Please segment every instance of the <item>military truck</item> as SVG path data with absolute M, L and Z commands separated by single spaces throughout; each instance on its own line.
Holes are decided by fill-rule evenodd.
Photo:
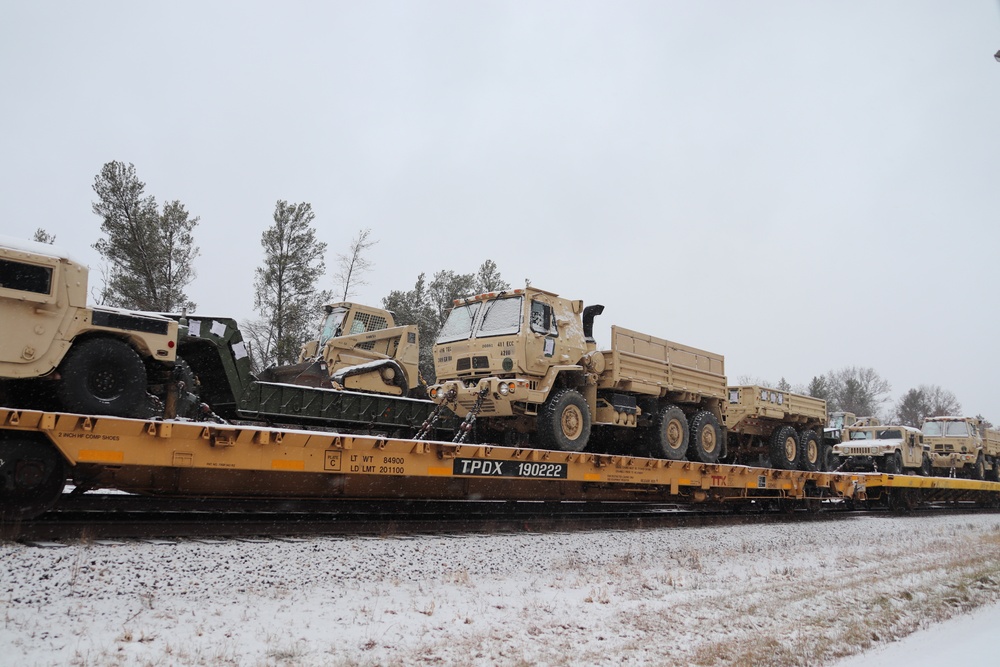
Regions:
M 433 349 L 437 383 L 429 388 L 430 398 L 486 431 L 479 440 L 499 438 L 508 443 L 526 440 L 540 447 L 580 452 L 590 443 L 593 429 L 598 440 L 611 439 L 633 451 L 679 460 L 689 453 L 700 460 L 716 461 L 725 454 L 721 423 L 726 390 L 723 356 L 614 326 L 610 350 L 599 351 L 593 336 L 593 319 L 603 311 L 603 306 L 584 304 L 532 286 L 456 300 Z
M 88 267 L 52 245 L 3 237 L 0 241 L 0 319 L 3 323 L 3 334 L 0 338 L 0 403 L 11 407 L 54 408 L 77 413 L 134 417 L 150 415 L 156 404 L 151 394 L 165 399 L 176 359 L 177 323 L 157 314 L 87 305 Z
M 932 464 L 935 470 L 947 469 L 953 475 L 964 474 L 974 479 L 984 479 L 988 475 L 991 480 L 1000 482 L 1000 431 L 989 429 L 977 418 L 953 416 L 939 416 L 926 419 L 921 429 L 926 443 L 930 446 Z
M 281 382 L 325 388 L 344 389 L 401 396 L 419 396 L 423 394 L 423 384 L 419 371 L 419 352 L 417 325 L 396 326 L 392 312 L 351 302 L 339 302 L 325 305 L 318 338 L 307 342 L 301 348 L 298 364 L 272 367 L 260 373 L 260 381 Z
M 449 408 L 484 432 L 479 441 L 495 439 L 508 443 L 525 441 L 542 448 L 579 451 L 586 447 L 680 460 L 685 458 L 708 463 L 730 459 L 729 444 L 745 446 L 753 436 L 780 434 L 775 467 L 819 466 L 822 459 L 815 430 L 826 422 L 825 402 L 775 391 L 773 397 L 789 405 L 770 405 L 770 389 L 761 405 L 762 388 L 727 388 L 723 356 L 616 326 L 611 327 L 611 349 L 598 350 L 593 334 L 594 318 L 603 312 L 603 305 L 588 305 L 533 287 L 457 299 L 433 349 L 438 383 L 428 388 L 432 400 Z M 731 406 L 736 421 L 727 439 L 727 409 Z M 809 458 L 799 455 L 803 442 L 812 453 Z
M 844 428 L 844 440 L 833 447 L 833 455 L 836 461 L 835 470 L 847 472 L 881 472 L 894 475 L 903 473 L 929 476 L 932 474 L 931 449 L 924 441 L 923 434 L 919 429 L 900 425 L 856 425 Z
M 730 462 L 748 465 L 760 465 L 766 463 L 775 468 L 815 471 L 823 469 L 828 457 L 827 447 L 819 434 L 827 423 L 826 402 L 821 399 L 755 385 L 729 386 L 724 422 L 728 432 Z

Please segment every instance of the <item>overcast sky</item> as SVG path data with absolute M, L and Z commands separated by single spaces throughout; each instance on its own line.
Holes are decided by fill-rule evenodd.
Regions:
M 815 375 L 850 365 L 873 367 L 893 384 L 893 399 L 920 383 L 938 384 L 955 393 L 966 411 L 999 422 L 1000 176 L 1000 12 L 997 1 L 806 2 L 232 2 L 7 2 L 0 5 L 0 123 L 0 234 L 28 237 L 40 226 L 99 273 L 100 219 L 91 212 L 93 178 L 107 161 L 131 162 L 157 201 L 180 200 L 199 222 L 197 278 L 186 290 L 202 314 L 253 317 L 253 272 L 263 259 L 260 241 L 279 199 L 313 204 L 319 237 L 328 243 L 328 274 L 360 228 L 369 228 L 379 243 L 368 255 L 375 268 L 355 299 L 377 305 L 393 289 L 411 289 L 419 272 L 472 272 L 489 257 L 505 278 L 607 306 L 596 333 L 604 346 L 612 323 L 727 355 L 727 374 L 806 384 Z

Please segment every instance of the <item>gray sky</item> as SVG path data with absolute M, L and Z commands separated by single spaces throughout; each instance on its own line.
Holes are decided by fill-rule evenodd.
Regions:
M 893 384 L 893 399 L 920 383 L 938 384 L 956 393 L 965 411 L 1000 422 L 998 329 L 1000 118 L 1000 10 L 996 1 L 737 2 L 170 2 L 8 2 L 0 6 L 0 73 L 2 77 L 0 234 L 27 237 L 42 226 L 97 271 L 100 219 L 91 212 L 93 179 L 106 161 L 131 162 L 157 201 L 178 199 L 197 217 L 198 277 L 186 290 L 202 313 L 252 318 L 253 269 L 262 261 L 260 239 L 278 199 L 313 204 L 319 236 L 329 244 L 328 272 L 359 229 L 369 227 L 379 243 L 369 255 L 376 268 L 355 300 L 376 304 L 393 289 L 411 289 L 419 272 L 473 271 L 489 257 L 514 286 L 524 282 L 607 307 L 596 333 L 604 346 L 612 323 L 727 355 L 727 374 L 806 384 L 812 376 L 849 365 L 872 366 Z

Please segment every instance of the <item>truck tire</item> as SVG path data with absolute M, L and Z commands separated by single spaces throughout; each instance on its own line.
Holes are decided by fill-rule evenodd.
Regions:
M 897 475 L 901 474 L 902 470 L 901 454 L 897 451 L 884 455 L 882 472 L 891 475 Z
M 993 466 L 990 472 L 989 479 L 996 482 L 1000 482 L 1000 457 L 994 457 L 993 462 Z
M 681 408 L 671 405 L 662 408 L 655 414 L 652 424 L 647 431 L 645 439 L 650 456 L 671 460 L 681 460 L 685 458 L 688 448 L 690 432 L 687 419 Z
M 824 464 L 824 450 L 815 431 L 811 430 L 806 430 L 801 433 L 799 439 L 800 453 L 800 468 L 805 471 L 814 472 L 821 470 Z
M 141 358 L 126 342 L 112 338 L 91 338 L 78 343 L 71 348 L 59 368 L 61 380 L 56 391 L 62 408 L 71 412 L 129 417 L 137 416 L 146 408 L 147 382 L 146 369 Z
M 971 479 L 980 480 L 985 480 L 985 467 L 983 454 L 980 452 L 975 462 L 971 467 L 970 474 Z
M 932 462 L 929 456 L 925 453 L 923 453 L 921 461 L 920 474 L 929 477 L 933 475 L 933 467 Z
M 787 425 L 778 427 L 771 435 L 769 446 L 770 461 L 773 468 L 791 470 L 797 469 L 800 456 L 800 447 L 797 433 L 793 427 Z
M 719 460 L 722 447 L 721 436 L 721 430 L 714 414 L 708 411 L 698 411 L 690 421 L 690 438 L 688 452 L 691 459 L 703 463 L 715 463 Z
M 544 406 L 538 417 L 537 433 L 540 446 L 556 450 L 578 452 L 585 448 L 589 439 L 591 428 L 591 423 L 589 407 L 581 394 L 574 389 L 562 389 L 554 392 Z

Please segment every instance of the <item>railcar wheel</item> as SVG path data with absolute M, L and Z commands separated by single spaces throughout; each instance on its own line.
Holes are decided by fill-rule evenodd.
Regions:
M 883 472 L 887 474 L 894 475 L 902 474 L 902 467 L 901 454 L 897 451 L 896 451 L 884 456 L 883 468 Z
M 800 452 L 800 466 L 802 470 L 813 472 L 820 470 L 823 466 L 823 452 L 816 432 L 812 430 L 806 430 L 801 433 L 799 440 Z
M 5 521 L 30 519 L 43 513 L 55 505 L 62 493 L 67 477 L 66 465 L 60 453 L 49 442 L 25 438 L 0 438 L 0 520 Z
M 799 449 L 798 436 L 794 428 L 786 425 L 778 428 L 772 433 L 769 450 L 771 464 L 773 468 L 792 470 L 797 469 L 799 458 Z
M 685 458 L 688 449 L 690 432 L 687 418 L 680 408 L 669 404 L 658 411 L 654 417 L 653 422 L 646 434 L 646 443 L 652 456 L 669 460 L 681 460 Z
M 930 458 L 927 454 L 923 454 L 921 462 L 920 473 L 921 475 L 929 477 L 933 475 L 933 466 Z
M 538 417 L 538 437 L 542 446 L 558 450 L 579 452 L 585 448 L 589 440 L 591 429 L 590 411 L 586 401 L 580 393 L 571 389 L 557 390 L 549 399 Z
M 147 375 L 142 359 L 127 343 L 113 338 L 94 338 L 77 343 L 66 356 L 59 368 L 61 379 L 57 390 L 60 403 L 65 410 L 87 414 L 98 414 L 130 417 L 140 415 L 146 404 Z
M 721 432 L 718 421 L 713 413 L 704 410 L 695 413 L 690 423 L 690 437 L 688 453 L 693 460 L 704 463 L 717 463 L 722 449 Z

